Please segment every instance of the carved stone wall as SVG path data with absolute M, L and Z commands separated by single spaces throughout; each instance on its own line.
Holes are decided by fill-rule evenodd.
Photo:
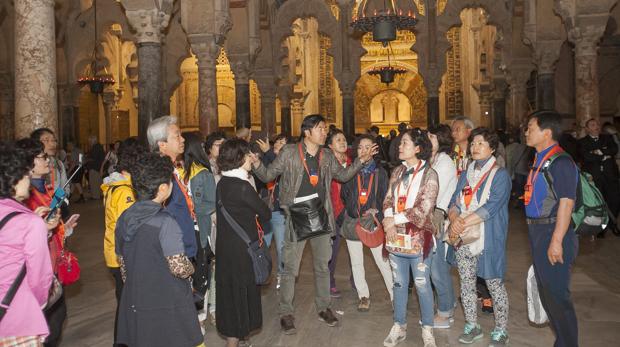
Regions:
M 445 82 L 443 85 L 443 95 L 445 95 L 445 115 L 444 119 L 450 119 L 455 116 L 463 114 L 463 97 L 461 75 L 461 60 L 460 37 L 460 33 L 461 31 L 459 27 L 454 27 L 448 31 L 447 36 L 452 47 L 446 54 L 446 67 Z

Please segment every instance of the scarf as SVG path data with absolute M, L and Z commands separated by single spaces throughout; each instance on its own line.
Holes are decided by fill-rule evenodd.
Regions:
M 240 179 L 246 181 L 251 184 L 254 188 L 255 189 L 254 181 L 252 177 L 249 172 L 240 167 L 235 169 L 227 171 L 222 171 L 221 174 L 222 176 L 227 177 L 239 178 Z
M 360 171 L 363 175 L 369 175 L 375 172 L 377 166 L 374 160 L 371 159 Z

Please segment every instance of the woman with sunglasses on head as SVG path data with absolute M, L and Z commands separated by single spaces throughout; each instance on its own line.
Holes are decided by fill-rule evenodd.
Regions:
M 386 234 L 386 247 L 389 251 L 394 280 L 394 324 L 384 342 L 385 347 L 394 347 L 406 338 L 407 326 L 407 310 L 409 275 L 411 270 L 420 304 L 422 329 L 422 339 L 425 347 L 436 347 L 433 331 L 433 321 L 434 301 L 430 278 L 430 267 L 432 256 L 434 227 L 432 222 L 433 212 L 436 202 L 439 186 L 437 173 L 430 166 L 432 146 L 426 132 L 419 129 L 411 129 L 403 133 L 399 147 L 399 158 L 403 163 L 393 170 L 386 198 L 383 205 L 385 219 L 383 223 Z
M 511 189 L 511 181 L 506 169 L 500 166 L 494 155 L 499 145 L 499 137 L 487 128 L 480 127 L 473 130 L 469 138 L 469 150 L 473 161 L 468 165 L 467 169 L 460 177 L 450 203 L 448 217 L 450 224 L 448 232 L 450 239 L 456 240 L 456 252 L 452 246 L 448 258 L 454 258 L 454 252 L 461 283 L 461 295 L 466 321 L 463 334 L 459 338 L 459 343 L 470 344 L 482 338 L 483 332 L 477 321 L 476 278 L 478 276 L 484 279 L 489 289 L 494 305 L 495 327 L 491 334 L 490 347 L 505 346 L 508 342 L 507 328 L 508 316 L 508 300 L 504 280 L 506 264 L 506 243 L 508 224 L 508 205 Z M 478 228 L 479 236 L 470 238 L 469 244 L 458 244 L 458 239 L 464 240 L 474 233 L 474 228 Z

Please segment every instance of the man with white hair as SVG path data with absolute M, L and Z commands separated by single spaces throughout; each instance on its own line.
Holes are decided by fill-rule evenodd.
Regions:
M 195 217 L 190 188 L 184 181 L 183 176 L 176 164 L 178 160 L 182 155 L 184 151 L 184 139 L 181 135 L 181 131 L 177 123 L 177 118 L 173 116 L 164 116 L 150 121 L 147 131 L 147 138 L 151 151 L 160 153 L 161 155 L 169 158 L 175 165 L 173 185 L 172 192 L 167 205 L 167 210 L 174 216 L 182 231 L 183 235 L 183 242 L 186 255 L 191 258 L 195 257 L 197 252 L 197 243 L 195 225 Z

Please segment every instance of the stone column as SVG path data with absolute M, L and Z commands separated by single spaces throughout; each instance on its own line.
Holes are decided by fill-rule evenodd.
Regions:
M 190 35 L 189 38 L 193 53 L 196 55 L 198 63 L 199 115 L 199 128 L 201 133 L 205 136 L 218 129 L 218 108 L 217 85 L 216 70 L 217 60 L 221 48 L 215 42 L 213 35 Z
M 555 86 L 554 82 L 555 78 L 555 65 L 559 57 L 561 47 L 564 41 L 562 40 L 544 40 L 536 43 L 535 54 L 535 59 L 537 67 L 536 96 L 536 109 L 555 109 Z
M 275 105 L 276 97 L 275 88 L 260 88 L 261 96 L 261 127 L 262 131 L 266 133 L 271 138 L 276 132 Z
M 496 130 L 499 129 L 507 130 L 506 117 L 506 87 L 507 85 L 504 80 L 501 84 L 496 82 L 492 94 L 492 106 L 493 126 Z
M 243 128 L 251 128 L 250 102 L 249 79 L 249 64 L 240 61 L 233 63 L 231 61 L 231 66 L 234 74 L 235 82 L 236 106 L 236 123 L 235 125 L 236 129 Z
M 15 77 L 14 81 L 15 99 L 15 137 L 20 138 L 28 136 L 32 130 L 41 127 L 47 127 L 56 132 L 58 128 L 57 109 L 57 93 L 55 25 L 54 10 L 55 0 L 16 0 L 14 4 L 15 10 L 14 22 L 15 56 Z
M 112 111 L 116 104 L 115 96 L 116 96 L 114 91 L 107 91 L 102 94 L 102 98 L 104 107 L 105 127 L 105 144 L 110 144 L 113 142 L 112 119 Z
M 281 110 L 281 120 L 280 124 L 281 128 L 281 132 L 285 134 L 290 137 L 292 135 L 291 128 L 291 103 L 290 105 L 291 93 L 290 87 L 285 86 L 281 86 L 278 91 L 278 95 L 280 100 Z
M 342 99 L 343 105 L 342 109 L 343 115 L 343 131 L 348 138 L 353 138 L 355 134 L 355 116 L 354 112 L 355 110 L 354 103 L 354 99 L 353 92 L 350 90 L 347 91 L 343 90 L 342 93 Z
M 13 107 L 14 97 L 10 74 L 8 72 L 0 74 L 0 140 L 14 140 L 14 124 Z
M 429 76 L 425 81 L 427 92 L 427 127 L 431 128 L 430 127 L 438 125 L 440 122 L 439 92 L 439 88 L 441 84 L 441 77 L 434 63 L 430 69 Z
M 72 142 L 77 145 L 77 140 L 79 136 L 79 128 L 77 125 L 79 114 L 79 85 L 65 85 L 63 86 L 59 86 L 59 107 L 60 105 L 59 114 L 59 140 L 64 145 L 69 142 Z
M 130 24 L 136 31 L 136 41 L 138 60 L 138 95 L 139 99 L 138 114 L 138 133 L 140 138 L 146 139 L 146 131 L 151 120 L 161 116 L 162 104 L 161 98 L 163 85 L 162 64 L 162 32 L 168 25 L 170 14 L 156 9 L 143 9 L 139 10 L 127 10 L 126 15 Z
M 584 126 L 586 121 L 591 118 L 599 118 L 599 94 L 597 68 L 597 59 L 598 39 L 583 37 L 575 40 L 575 89 L 576 111 L 576 120 L 578 125 Z
M 527 96 L 527 88 L 526 84 L 530 76 L 531 68 L 527 67 L 517 68 L 510 69 L 510 73 L 507 77 L 507 81 L 509 84 L 509 89 L 511 109 L 510 116 L 508 119 L 508 127 L 517 128 L 524 122 L 529 111 Z

